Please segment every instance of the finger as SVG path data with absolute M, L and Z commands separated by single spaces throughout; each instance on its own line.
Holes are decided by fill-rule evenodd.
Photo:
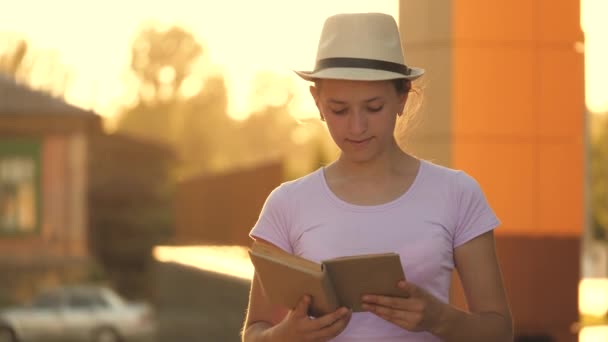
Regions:
M 412 312 L 393 310 L 381 307 L 374 307 L 374 309 L 369 311 L 381 318 L 385 320 L 401 326 L 409 330 L 414 330 L 418 325 L 422 319 L 422 313 L 418 312 Z
M 352 312 L 348 309 L 347 313 L 336 320 L 329 325 L 322 328 L 314 332 L 309 336 L 312 340 L 317 341 L 317 340 L 326 341 L 331 339 L 335 337 L 341 333 L 346 327 L 350 321 L 352 316 Z
M 422 317 L 422 313 L 419 311 L 409 311 L 401 310 L 389 307 L 386 307 L 378 305 L 366 305 L 365 308 L 366 310 L 375 314 L 379 316 L 386 317 L 390 317 L 400 319 L 405 319 L 409 321 L 418 319 Z
M 308 316 L 308 312 L 309 306 L 311 301 L 309 296 L 305 295 L 299 300 L 294 309 L 294 313 L 297 317 L 301 317 Z
M 364 304 L 370 304 L 377 305 L 394 308 L 399 309 L 404 309 L 408 306 L 408 302 L 412 301 L 412 299 L 406 298 L 385 296 L 373 295 L 365 295 L 362 299 Z
M 420 293 L 420 289 L 414 284 L 413 283 L 403 280 L 398 282 L 398 288 L 402 290 L 407 296 L 416 296 Z
M 383 307 L 395 309 L 402 311 L 414 312 L 418 312 L 423 311 L 425 306 L 424 301 L 419 298 L 406 298 L 390 297 L 386 297 L 386 300 L 380 296 L 370 296 L 369 298 L 365 296 L 366 299 L 363 301 L 362 306 L 364 309 L 369 311 L 376 307 Z
M 311 321 L 311 327 L 315 330 L 319 330 L 332 325 L 337 321 L 348 315 L 351 311 L 344 307 L 343 307 L 333 312 L 325 315 L 324 315 L 315 319 Z

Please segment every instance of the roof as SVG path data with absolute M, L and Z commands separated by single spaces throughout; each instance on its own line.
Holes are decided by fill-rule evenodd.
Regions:
M 13 79 L 0 74 L 0 115 L 72 115 L 95 116 L 94 112 L 85 110 L 70 104 L 61 99 L 37 90 L 32 89 L 25 85 L 18 83 Z

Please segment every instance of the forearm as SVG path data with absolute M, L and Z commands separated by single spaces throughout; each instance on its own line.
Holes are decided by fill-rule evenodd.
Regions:
M 513 332 L 511 318 L 507 315 L 503 315 L 494 312 L 482 313 L 470 313 L 462 311 L 450 305 L 446 305 L 444 312 L 437 326 L 432 333 L 439 337 L 444 341 L 449 342 L 459 342 L 463 341 L 470 342 L 482 342 L 491 341 L 502 342 L 513 341 Z
M 272 326 L 270 323 L 263 321 L 259 321 L 251 324 L 243 330 L 242 342 L 272 342 L 272 329 L 271 331 Z

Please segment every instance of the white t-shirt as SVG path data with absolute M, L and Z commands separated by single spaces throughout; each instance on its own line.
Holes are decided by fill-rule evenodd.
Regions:
M 251 238 L 261 238 L 291 253 L 317 262 L 334 257 L 370 253 L 399 252 L 407 281 L 425 289 L 442 301 L 448 302 L 452 271 L 454 267 L 453 249 L 498 226 L 499 221 L 488 204 L 477 182 L 464 172 L 450 169 L 422 160 L 417 176 L 408 190 L 395 200 L 380 205 L 364 206 L 347 203 L 336 196 L 327 185 L 323 167 L 299 179 L 284 183 L 275 189 L 268 197 L 257 222 L 250 233 Z M 353 313 L 353 317 L 345 330 L 332 341 L 340 342 L 351 341 L 440 341 L 429 333 L 417 333 L 409 332 L 370 313 Z

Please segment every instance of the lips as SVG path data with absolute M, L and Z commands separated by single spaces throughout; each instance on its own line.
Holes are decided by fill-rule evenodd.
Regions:
M 347 142 L 356 146 L 362 146 L 368 143 L 374 137 L 369 137 L 371 138 L 361 139 L 346 139 Z

